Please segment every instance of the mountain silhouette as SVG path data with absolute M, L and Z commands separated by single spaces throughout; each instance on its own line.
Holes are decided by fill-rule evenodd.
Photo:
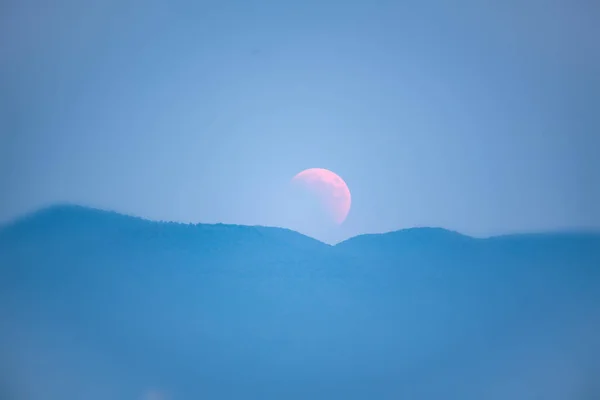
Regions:
M 556 233 L 512 235 L 480 239 L 438 228 L 416 228 L 382 234 L 356 236 L 333 247 L 287 229 L 253 226 L 194 224 L 157 222 L 79 206 L 61 205 L 41 210 L 0 227 L 0 398 L 21 399 L 255 399 L 507 399 L 590 399 L 600 395 L 596 382 L 600 372 L 600 233 Z

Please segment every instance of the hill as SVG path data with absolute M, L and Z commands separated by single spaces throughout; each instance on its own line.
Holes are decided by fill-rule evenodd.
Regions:
M 192 399 L 281 398 L 364 399 L 368 398 L 471 399 L 577 399 L 598 393 L 594 385 L 600 369 L 600 234 L 536 234 L 477 239 L 436 228 L 422 228 L 352 238 L 334 247 L 285 229 L 228 225 L 190 225 L 149 221 L 120 214 L 74 206 L 57 206 L 39 211 L 0 228 L 0 368 L 0 397 L 3 389 L 12 399 L 127 399 L 152 398 Z

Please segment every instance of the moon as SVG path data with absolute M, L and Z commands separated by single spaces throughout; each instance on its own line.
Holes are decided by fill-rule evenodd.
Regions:
M 351 208 L 351 193 L 345 181 L 337 174 L 329 170 L 322 168 L 311 168 L 302 171 L 292 178 L 292 183 L 299 184 L 303 186 L 316 195 L 335 223 L 342 224 L 345 220 Z

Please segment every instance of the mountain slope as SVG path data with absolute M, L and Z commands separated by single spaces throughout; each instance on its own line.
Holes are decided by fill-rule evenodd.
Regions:
M 579 398 L 578 391 L 589 390 L 600 370 L 600 235 L 588 234 L 519 235 L 479 240 L 439 229 L 417 229 L 357 237 L 332 247 L 288 230 L 248 226 L 159 223 L 81 207 L 57 205 L 0 228 L 0 327 L 0 389 L 32 399 L 139 399 L 144 392 L 163 390 L 175 399 L 214 398 L 362 399 L 407 397 L 425 399 Z

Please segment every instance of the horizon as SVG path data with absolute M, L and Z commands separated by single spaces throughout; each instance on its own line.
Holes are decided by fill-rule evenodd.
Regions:
M 232 227 L 255 227 L 279 229 L 289 231 L 309 238 L 333 247 L 337 245 L 355 238 L 366 236 L 372 236 L 385 235 L 416 230 L 437 230 L 455 234 L 472 239 L 481 240 L 515 236 L 548 235 L 600 235 L 600 229 L 563 229 L 540 231 L 528 231 L 504 233 L 495 235 L 483 236 L 475 236 L 441 226 L 416 226 L 387 231 L 377 232 L 367 232 L 348 237 L 336 242 L 328 242 L 293 229 L 281 226 L 264 225 L 256 224 L 252 225 L 220 222 L 207 223 L 203 222 L 190 222 L 154 219 L 110 209 L 106 209 L 74 203 L 63 202 L 47 205 L 39 208 L 22 214 L 7 221 L 0 222 L 0 230 L 4 229 L 40 214 L 46 211 L 59 208 L 71 208 L 117 215 L 129 218 L 155 223 L 199 226 L 197 225 L 213 226 L 218 225 Z

